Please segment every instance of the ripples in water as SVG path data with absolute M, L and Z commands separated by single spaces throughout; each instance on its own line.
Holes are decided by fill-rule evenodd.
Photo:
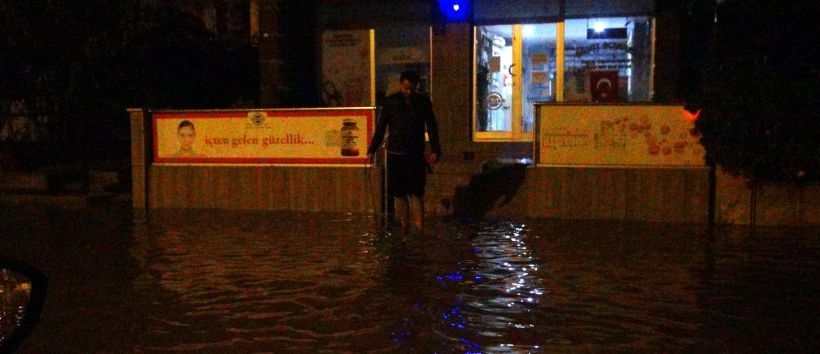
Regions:
M 95 224 L 63 220 L 61 214 L 48 214 L 53 226 L 37 226 L 58 234 L 49 241 L 38 240 L 41 230 L 11 239 L 14 247 L 0 247 L 0 257 L 25 244 L 25 237 L 37 246 L 47 245 L 48 254 L 37 262 L 67 288 L 53 296 L 66 296 L 86 286 L 88 299 L 60 300 L 44 316 L 43 325 L 56 332 L 82 312 L 67 310 L 103 300 L 106 313 L 125 313 L 118 317 L 108 314 L 100 328 L 80 322 L 81 329 L 64 330 L 74 336 L 97 336 L 83 341 L 43 333 L 32 339 L 47 344 L 64 343 L 78 350 L 95 341 L 101 351 L 176 352 L 250 352 L 451 353 L 604 352 L 810 352 L 818 347 L 818 261 L 820 254 L 820 234 L 817 229 L 763 229 L 755 234 L 735 227 L 710 234 L 698 226 L 634 223 L 540 220 L 491 220 L 467 223 L 439 218 L 430 220 L 426 235 L 403 237 L 383 231 L 377 218 L 331 214 L 159 210 L 145 226 L 122 225 L 114 214 L 89 217 Z M 96 233 L 96 237 L 70 243 L 53 242 L 53 238 L 66 237 L 80 231 Z M 88 282 L 89 272 L 69 272 L 60 266 L 74 262 L 81 269 L 95 269 L 94 276 L 108 282 Z M 130 241 L 99 246 L 99 239 Z M 127 259 L 111 264 L 111 253 Z

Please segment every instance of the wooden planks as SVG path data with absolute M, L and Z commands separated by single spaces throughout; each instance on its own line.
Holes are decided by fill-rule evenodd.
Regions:
M 695 223 L 708 222 L 708 169 L 651 169 L 539 167 L 528 170 L 526 182 L 528 217 L 574 219 L 630 220 Z
M 364 167 L 217 166 L 183 165 L 152 165 L 149 170 L 149 203 L 151 208 L 200 208 L 266 210 L 315 211 L 351 213 L 372 213 L 379 209 L 380 201 L 378 171 L 371 171 L 372 175 L 367 175 Z M 695 223 L 706 223 L 708 216 L 708 169 L 652 169 L 537 167 L 527 169 L 526 179 L 510 203 L 492 212 L 538 218 L 629 220 Z M 458 186 L 453 184 L 455 180 L 468 181 L 462 174 L 449 176 L 448 171 L 440 168 L 428 183 L 427 211 L 432 214 L 446 214 L 453 211 L 439 205 L 442 199 L 452 198 Z
M 205 208 L 251 210 L 278 210 L 368 213 L 373 209 L 370 193 L 378 194 L 378 190 L 371 191 L 365 177 L 364 168 L 350 167 L 296 167 L 274 166 L 208 166 L 186 165 L 151 165 L 150 172 L 149 202 L 151 208 Z

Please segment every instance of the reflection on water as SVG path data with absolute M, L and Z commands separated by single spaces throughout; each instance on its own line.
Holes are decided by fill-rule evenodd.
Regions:
M 26 276 L 4 268 L 0 268 L 0 344 L 5 343 L 10 337 L 16 328 L 21 327 L 27 304 L 29 300 L 31 291 L 31 284 Z
M 351 352 L 492 353 L 636 351 L 641 352 L 812 352 L 820 343 L 818 265 L 820 234 L 817 229 L 770 229 L 751 234 L 746 230 L 729 228 L 709 235 L 702 227 L 658 224 L 540 220 L 491 220 L 467 223 L 442 218 L 430 220 L 425 236 L 402 237 L 382 231 L 377 218 L 332 214 L 162 210 L 153 212 L 147 225 L 132 226 L 126 210 L 91 210 L 65 213 L 28 210 L 32 218 L 46 219 L 46 226 L 19 226 L 27 221 L 0 213 L 0 221 L 14 225 L 9 248 L 0 243 L 0 256 L 28 257 L 46 271 L 55 282 L 55 292 L 28 349 L 69 348 L 76 352 L 92 347 L 94 352 Z M 103 309 L 93 314 L 102 321 L 96 325 L 87 313 L 92 304 Z M 94 237 L 75 237 L 88 232 Z

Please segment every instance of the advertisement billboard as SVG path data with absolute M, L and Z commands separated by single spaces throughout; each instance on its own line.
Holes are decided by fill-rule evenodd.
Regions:
M 536 140 L 537 162 L 541 165 L 585 165 L 636 166 L 705 166 L 705 152 L 694 129 L 694 122 L 697 116 L 676 105 L 641 105 L 557 104 L 537 104 L 536 108 L 538 115 L 538 132 Z
M 366 151 L 372 135 L 375 117 L 375 107 L 364 108 L 247 110 L 181 111 L 160 111 L 152 113 L 153 145 L 153 159 L 154 163 L 271 164 L 346 165 L 367 163 Z

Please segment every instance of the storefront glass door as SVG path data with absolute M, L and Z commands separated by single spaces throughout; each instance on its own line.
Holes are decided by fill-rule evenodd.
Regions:
M 495 25 L 493 26 L 480 26 L 476 32 L 476 56 L 475 109 L 477 121 L 476 131 L 480 133 L 485 132 L 512 132 L 513 102 L 514 59 L 513 54 L 514 44 L 513 25 Z
M 533 102 L 554 100 L 555 50 L 556 28 L 555 24 L 513 24 L 511 25 L 493 25 L 476 27 L 475 50 L 475 69 L 476 75 L 474 97 L 475 136 L 477 141 L 490 140 L 531 141 L 534 124 Z

